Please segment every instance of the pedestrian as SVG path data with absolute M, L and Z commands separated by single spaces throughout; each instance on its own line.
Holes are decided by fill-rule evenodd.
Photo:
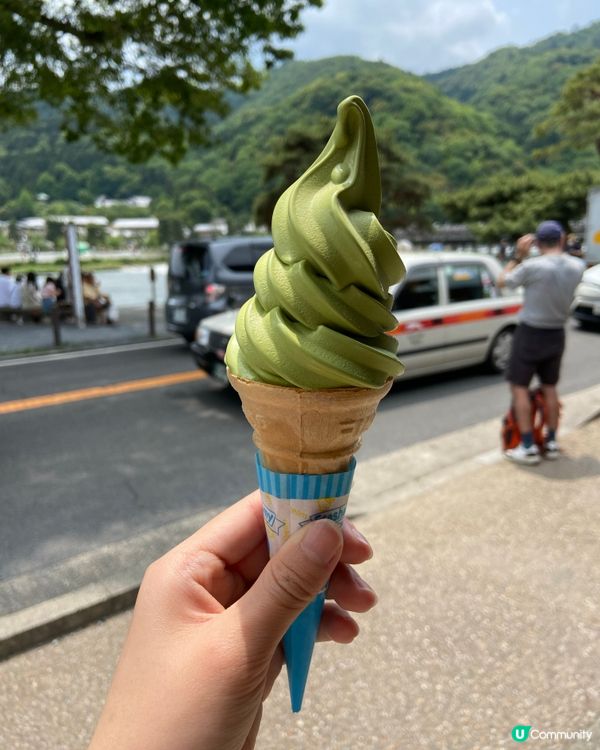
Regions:
M 576 235 L 572 234 L 568 236 L 566 244 L 566 252 L 573 256 L 580 258 L 584 257 L 582 242 Z
M 581 279 L 585 266 L 583 261 L 564 252 L 565 233 L 557 221 L 544 221 L 538 227 L 535 234 L 526 234 L 518 240 L 514 257 L 506 266 L 499 278 L 499 285 L 511 288 L 524 287 L 524 302 L 515 333 L 507 373 L 515 414 L 521 437 L 520 445 L 504 452 L 506 458 L 519 464 L 532 465 L 540 462 L 540 452 L 533 439 L 529 387 L 534 375 L 538 376 L 543 391 L 546 409 L 547 432 L 545 436 L 544 455 L 551 460 L 559 457 L 559 447 L 556 437 L 559 413 L 557 386 L 565 343 L 565 325 L 569 315 L 575 289 Z M 535 243 L 540 252 L 539 256 L 527 258 Z
M 252 750 L 261 722 L 262 706 L 282 666 L 281 638 L 295 619 L 329 581 L 328 597 L 336 601 L 325 603 L 318 639 L 350 644 L 359 628 L 347 611 L 366 612 L 376 603 L 376 595 L 351 567 L 372 557 L 371 547 L 348 520 L 340 528 L 331 520 L 318 520 L 308 524 L 288 540 L 269 562 L 261 499 L 257 490 L 219 515 L 148 568 L 141 584 L 128 634 L 105 705 L 89 750 L 113 750 L 132 747 L 148 750 Z M 330 696 L 321 696 L 321 700 L 330 704 Z
M 67 302 L 66 296 L 66 292 L 63 272 L 61 271 L 58 275 L 55 280 L 55 284 L 57 288 L 57 304 L 63 305 Z
M 92 272 L 84 272 L 82 275 L 82 289 L 86 319 L 86 323 L 95 324 L 98 319 L 102 322 L 106 322 L 106 312 L 110 306 L 110 298 L 100 291 L 100 287 Z

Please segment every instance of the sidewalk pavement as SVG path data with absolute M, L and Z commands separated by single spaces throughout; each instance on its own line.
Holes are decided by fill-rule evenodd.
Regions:
M 90 325 L 80 329 L 73 323 L 61 322 L 60 331 L 62 344 L 60 348 L 55 347 L 53 330 L 50 320 L 46 318 L 39 325 L 29 321 L 21 325 L 6 321 L 0 321 L 0 357 L 15 354 L 25 354 L 43 351 L 60 351 L 65 349 L 84 348 L 138 342 L 150 339 L 148 314 L 148 308 L 121 308 L 119 322 L 114 325 Z M 156 308 L 156 333 L 157 337 L 173 336 L 166 331 L 163 308 Z
M 324 643 L 316 649 L 302 713 L 291 714 L 284 674 L 266 704 L 257 750 L 302 750 L 314 743 L 329 750 L 493 750 L 513 747 L 511 727 L 523 723 L 544 731 L 593 731 L 592 741 L 540 740 L 540 746 L 549 750 L 600 748 L 600 658 L 597 646 L 600 617 L 600 419 L 594 419 L 564 435 L 565 456 L 529 469 L 499 461 L 489 442 L 490 422 L 365 462 L 350 501 L 359 526 L 375 548 L 375 557 L 360 570 L 381 596 L 378 607 L 359 618 L 363 633 L 350 647 Z M 99 712 L 130 617 L 126 612 L 0 663 L 0 746 L 18 750 L 74 750 L 85 748 Z M 600 387 L 565 398 L 565 420 L 570 411 L 598 415 Z M 432 471 L 423 473 L 414 468 L 419 460 Z

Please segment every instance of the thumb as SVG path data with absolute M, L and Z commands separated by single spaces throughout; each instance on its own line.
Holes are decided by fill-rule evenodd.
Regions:
M 328 520 L 319 520 L 309 524 L 291 537 L 265 567 L 252 587 L 228 612 L 237 616 L 248 645 L 253 646 L 254 653 L 262 651 L 269 657 L 294 620 L 325 586 L 340 558 L 343 546 L 342 531 L 338 525 Z

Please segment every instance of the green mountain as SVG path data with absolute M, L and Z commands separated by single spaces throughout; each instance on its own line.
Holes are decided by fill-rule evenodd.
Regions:
M 530 131 L 545 116 L 567 78 L 590 63 L 600 50 L 600 22 L 573 34 L 558 34 L 529 47 L 501 49 L 478 63 L 424 77 L 415 76 L 381 62 L 367 62 L 355 57 L 338 57 L 311 62 L 292 61 L 268 73 L 260 90 L 231 100 L 232 112 L 215 126 L 213 146 L 191 151 L 176 169 L 156 158 L 145 166 L 131 166 L 119 158 L 99 153 L 87 139 L 67 144 L 58 131 L 58 113 L 47 107 L 40 107 L 40 120 L 30 127 L 10 129 L 0 134 L 0 219 L 32 213 L 31 194 L 47 193 L 55 203 L 46 210 L 79 210 L 91 204 L 96 196 L 122 197 L 145 193 L 153 198 L 152 213 L 179 218 L 189 224 L 223 214 L 240 227 L 250 216 L 253 204 L 262 187 L 262 163 L 291 127 L 313 131 L 325 122 L 333 126 L 337 102 L 352 93 L 362 95 L 371 110 L 379 137 L 389 139 L 402 153 L 409 167 L 427 180 L 433 189 L 434 205 L 446 191 L 475 184 L 495 174 L 523 174 L 534 166 L 561 173 L 590 162 L 590 153 L 569 154 L 541 164 L 532 159 L 532 150 L 539 145 Z
M 310 129 L 324 117 L 333 126 L 336 104 L 351 93 L 361 95 L 371 110 L 377 131 L 393 139 L 408 160 L 438 188 L 461 186 L 482 178 L 491 170 L 502 170 L 524 162 L 523 153 L 510 139 L 504 138 L 493 117 L 445 96 L 434 86 L 418 77 L 383 63 L 364 61 L 354 57 L 337 57 L 313 62 L 290 62 L 269 76 L 260 90 L 250 95 L 215 131 L 219 141 L 210 152 L 190 154 L 185 164 L 196 163 L 202 170 L 202 179 L 214 186 L 219 197 L 235 211 L 243 211 L 248 205 L 248 196 L 257 194 L 261 186 L 261 157 L 269 152 L 270 144 L 292 126 Z
M 528 151 L 545 144 L 533 136 L 534 127 L 542 121 L 568 79 L 581 69 L 591 64 L 600 55 L 600 21 L 583 29 L 570 33 L 558 33 L 527 47 L 510 46 L 498 50 L 477 63 L 424 76 L 427 80 L 435 84 L 446 95 L 463 103 L 473 105 L 480 111 L 491 114 L 499 124 L 503 134 L 512 138 Z M 572 153 L 563 166 L 572 162 Z

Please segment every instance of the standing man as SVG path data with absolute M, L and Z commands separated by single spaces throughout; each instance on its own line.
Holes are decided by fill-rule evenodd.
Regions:
M 545 437 L 545 458 L 556 459 L 559 455 L 559 447 L 556 440 L 559 412 L 557 386 L 565 343 L 565 324 L 568 318 L 575 290 L 586 267 L 584 262 L 563 252 L 566 235 L 557 221 L 544 221 L 538 226 L 535 235 L 529 234 L 518 239 L 514 259 L 507 264 L 499 279 L 499 287 L 524 288 L 524 303 L 515 334 L 507 373 L 516 419 L 521 435 L 521 442 L 516 448 L 505 451 L 505 458 L 520 464 L 531 465 L 539 463 L 540 453 L 533 440 L 529 387 L 533 376 L 537 374 L 544 393 L 547 417 L 547 433 Z M 536 257 L 528 258 L 530 250 L 535 243 L 541 254 Z

